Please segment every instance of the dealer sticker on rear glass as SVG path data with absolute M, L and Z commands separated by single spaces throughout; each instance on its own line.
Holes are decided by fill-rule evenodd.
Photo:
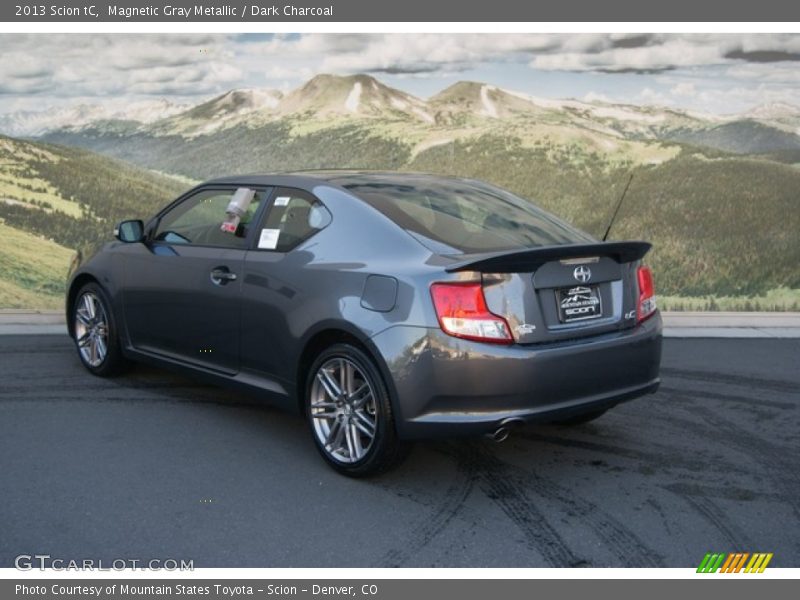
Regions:
M 263 228 L 259 237 L 258 248 L 260 249 L 275 249 L 278 243 L 280 230 L 278 229 Z

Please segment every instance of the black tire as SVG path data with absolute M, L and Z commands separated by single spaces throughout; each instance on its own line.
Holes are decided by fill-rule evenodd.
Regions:
M 310 367 L 306 380 L 304 402 L 306 416 L 315 445 L 322 456 L 330 466 L 340 473 L 350 477 L 359 478 L 374 476 L 389 470 L 400 462 L 407 454 L 409 446 L 398 438 L 396 431 L 394 417 L 388 392 L 384 380 L 374 362 L 364 351 L 350 344 L 338 343 L 327 348 L 318 355 Z M 355 454 L 350 448 L 349 462 L 338 459 L 321 438 L 325 432 L 320 430 L 336 419 L 312 416 L 313 411 L 323 411 L 318 403 L 321 392 L 326 400 L 331 397 L 321 382 L 316 384 L 318 374 L 323 367 L 340 361 L 341 359 L 352 364 L 360 373 L 351 377 L 361 385 L 366 382 L 371 387 L 374 404 L 374 414 L 370 413 L 369 417 L 374 419 L 374 434 L 368 447 L 361 458 L 356 460 L 351 456 Z M 358 421 L 355 415 L 350 416 L 338 415 L 343 422 L 348 419 L 352 422 Z M 344 408 L 329 408 L 330 411 L 347 410 Z M 349 426 L 340 424 L 339 429 L 347 430 Z M 330 425 L 329 437 L 334 430 L 334 426 Z M 343 405 L 349 401 L 342 400 Z
M 122 355 L 117 322 L 107 295 L 101 286 L 93 282 L 84 285 L 77 293 L 72 308 L 72 335 L 80 361 L 89 372 L 100 377 L 112 377 L 123 373 L 130 365 L 129 361 Z M 106 351 L 102 359 L 95 363 L 89 357 L 85 356 L 79 341 L 79 335 L 82 330 L 82 323 L 79 319 L 79 312 L 85 307 L 84 299 L 87 295 L 96 300 L 98 309 L 102 311 L 106 325 L 105 345 Z
M 572 417 L 553 421 L 554 424 L 561 426 L 575 426 L 584 424 L 596 420 L 605 414 L 608 409 L 600 410 L 582 414 Z

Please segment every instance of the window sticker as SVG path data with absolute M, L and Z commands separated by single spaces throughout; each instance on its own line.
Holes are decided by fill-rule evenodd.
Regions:
M 288 196 L 278 196 L 280 197 L 276 197 L 274 204 L 276 207 L 283 206 L 287 206 L 290 201 L 290 197 Z
M 278 243 L 280 231 L 279 229 L 264 228 L 261 232 L 258 244 L 258 249 L 275 249 Z

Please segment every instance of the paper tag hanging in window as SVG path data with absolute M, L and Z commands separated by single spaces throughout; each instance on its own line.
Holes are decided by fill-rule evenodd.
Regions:
M 275 249 L 278 243 L 280 231 L 279 229 L 264 228 L 261 231 L 258 244 L 258 249 Z
M 291 198 L 287 196 L 278 196 L 280 197 L 276 197 L 274 204 L 277 207 L 283 206 L 287 206 L 290 201 Z

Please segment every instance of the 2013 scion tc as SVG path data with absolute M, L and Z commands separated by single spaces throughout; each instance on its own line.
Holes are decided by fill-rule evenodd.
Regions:
M 189 191 L 147 221 L 121 222 L 114 240 L 73 270 L 67 290 L 67 321 L 81 361 L 96 376 L 116 375 L 131 359 L 177 368 L 219 383 L 241 387 L 306 416 L 316 448 L 332 467 L 352 477 L 375 474 L 398 462 L 411 439 L 485 433 L 502 440 L 514 426 L 541 421 L 577 423 L 595 419 L 616 404 L 657 390 L 663 325 L 656 307 L 652 271 L 641 262 L 651 245 L 642 241 L 601 242 L 511 193 L 478 181 L 408 173 L 330 171 L 215 179 Z

